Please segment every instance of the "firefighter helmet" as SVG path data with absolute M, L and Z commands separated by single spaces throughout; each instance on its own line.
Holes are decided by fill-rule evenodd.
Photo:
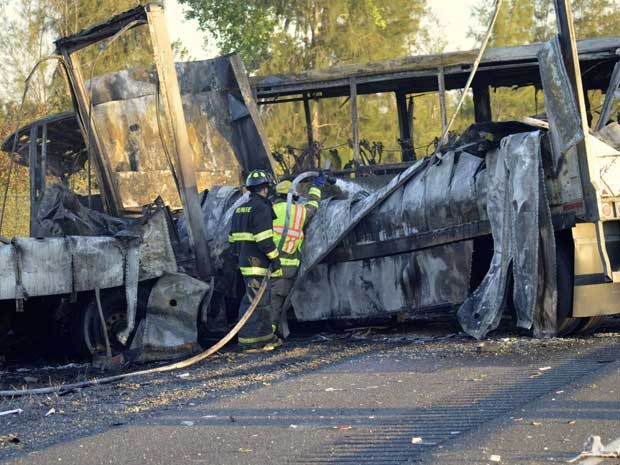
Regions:
M 276 186 L 276 192 L 277 194 L 286 196 L 288 193 L 291 186 L 291 181 L 287 180 L 286 180 L 279 182 Z M 293 191 L 293 195 L 297 195 L 297 191 Z
M 246 185 L 248 188 L 257 187 L 264 184 L 272 184 L 271 176 L 267 172 L 263 170 L 255 170 L 250 172 L 246 180 Z

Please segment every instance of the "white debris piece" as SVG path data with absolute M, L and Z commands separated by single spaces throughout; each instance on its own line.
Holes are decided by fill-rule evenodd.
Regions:
M 56 413 L 56 412 L 55 408 L 51 408 L 44 416 L 47 417 Z
M 186 426 L 193 426 L 194 424 L 194 422 L 192 421 L 181 421 L 181 425 Z
M 0 412 L 0 416 L 11 415 L 17 415 L 23 413 L 23 410 L 19 408 L 18 409 L 14 409 Z
M 582 452 L 576 457 L 570 460 L 569 463 L 573 463 L 579 461 L 584 458 L 590 457 L 611 458 L 620 458 L 620 438 L 605 446 L 602 443 L 601 437 L 597 435 L 590 435 L 584 444 Z
M 501 462 L 501 456 L 499 455 L 491 455 L 489 458 L 490 461 L 493 462 Z

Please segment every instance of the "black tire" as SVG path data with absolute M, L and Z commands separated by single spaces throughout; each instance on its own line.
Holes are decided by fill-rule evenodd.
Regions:
M 559 336 L 567 336 L 573 333 L 581 323 L 581 318 L 572 318 L 574 273 L 574 247 L 570 231 L 561 233 L 556 236 L 556 258 L 557 292 L 557 327 Z
M 596 331 L 601 324 L 604 320 L 606 316 L 598 316 L 579 318 L 575 318 L 579 322 L 578 326 L 575 331 L 576 334 L 583 335 L 587 335 L 591 334 Z
M 89 358 L 96 353 L 105 353 L 105 342 L 95 297 L 93 293 L 91 297 L 87 302 L 78 312 L 73 322 L 71 339 L 77 355 L 84 358 Z M 126 328 L 126 302 L 124 290 L 101 291 L 101 304 L 108 332 L 111 349 L 113 355 L 119 354 L 129 348 L 133 340 L 134 334 L 130 335 L 128 342 L 124 346 L 117 338 L 118 333 Z M 147 299 L 139 293 L 137 305 L 137 311 L 135 327 L 136 329 L 140 321 L 146 314 Z
M 9 301 L 9 303 L 3 302 L 0 305 L 0 346 L 4 340 L 11 330 L 13 326 L 14 322 L 15 308 L 15 304 L 13 301 Z

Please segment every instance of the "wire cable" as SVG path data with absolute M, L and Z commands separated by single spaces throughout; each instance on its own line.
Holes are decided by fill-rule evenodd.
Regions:
M 473 66 L 456 108 L 451 117 L 441 137 L 439 147 L 445 145 L 448 134 L 463 104 L 468 91 L 478 68 L 480 62 L 485 51 L 500 10 L 500 6 L 503 0 L 496 0 L 494 13 L 482 43 L 478 54 L 473 64 Z
M 54 60 L 58 61 L 66 72 L 68 68 L 67 64 L 63 57 L 58 55 L 50 55 L 40 59 L 33 67 L 24 82 L 24 89 L 19 109 L 17 115 L 15 129 L 13 133 L 13 142 L 10 156 L 9 167 L 7 175 L 7 179 L 3 195 L 2 206 L 0 212 L 0 235 L 2 230 L 9 188 L 13 171 L 14 157 L 17 149 L 17 145 L 19 137 L 20 125 L 21 119 L 23 114 L 26 97 L 30 88 L 30 82 L 35 72 L 41 64 L 47 61 Z

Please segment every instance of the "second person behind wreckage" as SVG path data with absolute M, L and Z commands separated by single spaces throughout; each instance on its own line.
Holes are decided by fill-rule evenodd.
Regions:
M 291 181 L 285 180 L 277 184 L 273 208 L 276 216 L 273 222 L 274 236 L 274 241 L 281 253 L 280 258 L 282 269 L 282 274 L 271 281 L 271 292 L 272 306 L 277 315 L 285 319 L 286 315 L 281 315 L 282 307 L 293 285 L 299 267 L 301 263 L 301 249 L 304 238 L 304 229 L 319 208 L 319 202 L 322 194 L 321 189 L 325 184 L 326 176 L 322 174 L 314 179 L 308 193 L 308 201 L 304 203 L 297 203 L 298 194 L 294 192 L 294 201 L 290 206 L 289 222 L 284 243 L 281 244 L 282 238 L 285 228 L 287 200 L 287 195 L 291 185 Z
M 273 222 L 276 216 L 268 197 L 273 183 L 270 176 L 264 170 L 254 170 L 247 176 L 246 186 L 250 193 L 249 200 L 235 210 L 233 214 L 229 241 L 233 247 L 233 254 L 237 257 L 239 266 L 245 285 L 245 294 L 239 307 L 239 319 L 243 316 L 254 300 L 262 281 L 270 269 L 272 277 L 282 276 L 282 272 L 278 250 L 274 241 Z M 266 292 L 262 296 L 253 314 L 239 332 L 238 341 L 244 351 L 270 351 L 282 345 L 282 341 L 276 336 L 274 323 L 278 316 L 271 303 L 271 292 Z

